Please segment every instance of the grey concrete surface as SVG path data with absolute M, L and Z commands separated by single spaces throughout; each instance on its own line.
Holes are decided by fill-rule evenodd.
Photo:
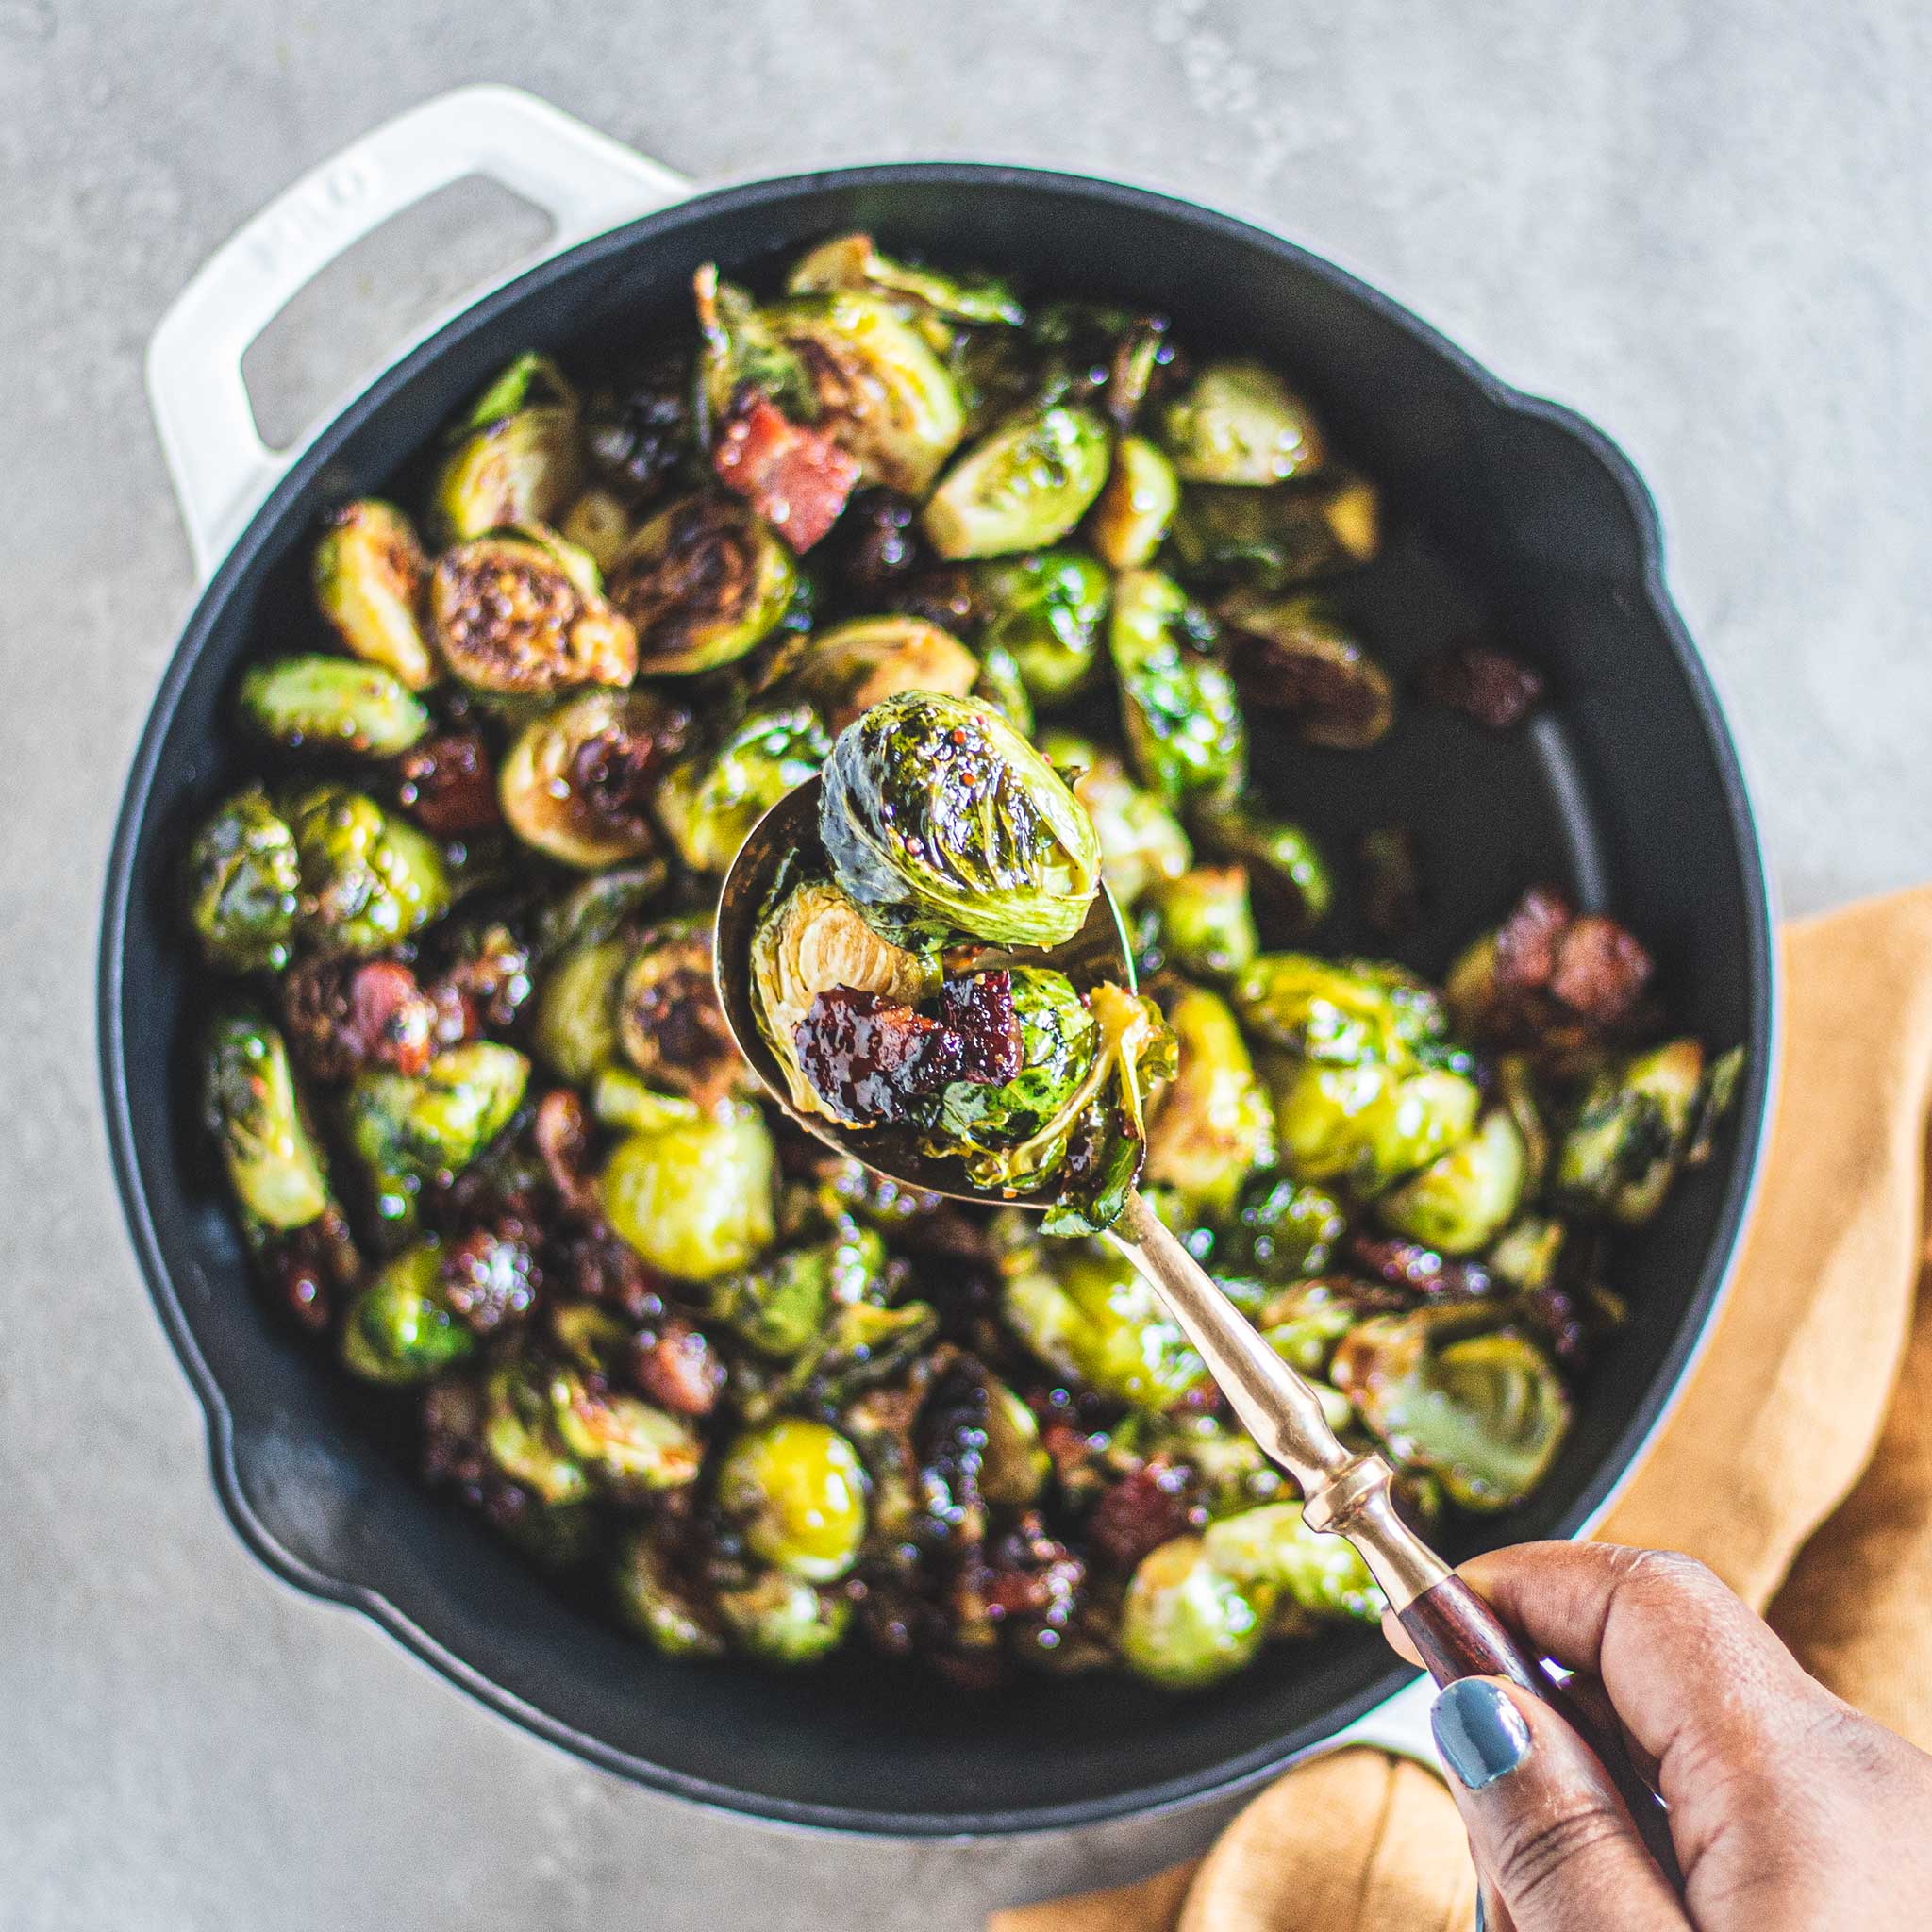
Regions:
M 981 0 L 972 7 L 659 0 L 481 7 L 446 0 L 0 0 L 0 840 L 8 883 L 0 1080 L 9 1111 L 0 1167 L 0 1927 L 25 1932 L 278 1932 L 278 1928 L 901 1927 L 966 1932 L 991 1904 L 1128 1875 L 1191 1848 L 1211 1818 L 984 1848 L 899 1848 L 775 1834 L 652 1797 L 565 1757 L 475 1707 L 357 1617 L 296 1596 L 243 1555 L 209 1492 L 200 1420 L 137 1280 L 107 1175 L 91 1054 L 92 958 L 99 877 L 121 774 L 193 584 L 141 392 L 140 357 L 158 316 L 201 258 L 276 189 L 381 117 L 462 79 L 516 80 L 703 180 L 922 154 L 1016 158 L 1145 179 L 1272 223 L 1391 291 L 1514 381 L 1576 404 L 1626 444 L 1661 498 L 1675 586 L 1749 745 L 1786 907 L 1801 913 L 1932 873 L 1931 389 L 1924 348 L 1932 294 L 1924 95 L 1932 81 L 1932 12 L 1911 0 L 1797 8 L 1724 0 L 1463 0 L 1454 7 L 1389 0 Z M 259 365 L 280 422 L 418 310 L 453 296 L 494 244 L 456 219 L 363 263 Z

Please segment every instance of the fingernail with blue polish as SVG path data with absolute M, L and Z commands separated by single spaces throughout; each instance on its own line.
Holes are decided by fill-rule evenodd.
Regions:
M 1480 1790 L 1517 1768 L 1528 1753 L 1531 1741 L 1528 1725 L 1519 1710 L 1493 1683 L 1476 1677 L 1452 1683 L 1439 1694 L 1431 1712 L 1432 1730 L 1439 1752 L 1458 1782 L 1471 1790 Z

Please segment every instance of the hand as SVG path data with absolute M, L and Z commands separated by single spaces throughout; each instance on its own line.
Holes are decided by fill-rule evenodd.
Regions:
M 1641 1768 L 1663 1794 L 1687 1889 L 1683 1902 L 1673 1895 L 1596 1761 L 1559 1715 L 1495 1678 L 1471 1678 L 1439 1694 L 1432 1722 L 1492 1911 L 1500 1903 L 1519 1932 L 1924 1932 L 1932 1924 L 1932 1759 L 1848 1706 L 1806 1674 L 1769 1628 L 1706 1568 L 1685 1557 L 1603 1545 L 1541 1543 L 1491 1553 L 1460 1572 L 1537 1652 L 1600 1679 Z M 1390 1641 L 1413 1660 L 1414 1651 L 1391 1617 Z

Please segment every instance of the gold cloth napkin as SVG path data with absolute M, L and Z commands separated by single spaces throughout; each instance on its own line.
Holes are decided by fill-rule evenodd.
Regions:
M 1928 1104 L 1932 1104 L 1932 887 L 1792 924 L 1783 938 L 1787 992 L 1785 1063 L 1760 1193 L 1734 1285 L 1679 1404 L 1600 1533 L 1608 1541 L 1687 1551 L 1707 1561 L 1771 1621 L 1804 1663 L 1830 1688 L 1923 1747 L 1932 1750 L 1932 1251 L 1926 1226 Z M 1130 1886 L 994 1914 L 988 1932 L 1463 1932 L 1474 1924 L 1474 1884 L 1460 1822 L 1446 1790 L 1424 1769 L 1366 1749 L 1352 1749 L 1294 1769 L 1248 1804 L 1202 1860 Z

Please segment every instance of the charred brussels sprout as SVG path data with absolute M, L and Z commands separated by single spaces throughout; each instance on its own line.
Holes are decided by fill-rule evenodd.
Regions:
M 554 522 L 577 491 L 581 472 L 578 437 L 579 408 L 576 393 L 549 358 L 527 352 L 510 364 L 477 400 L 438 477 L 432 499 L 434 524 L 444 543 L 463 541 L 508 525 Z
M 1307 1527 L 1299 1503 L 1274 1503 L 1224 1517 L 1208 1525 L 1202 1540 L 1207 1560 L 1243 1588 L 1275 1588 L 1311 1615 L 1377 1621 L 1387 1605 L 1360 1555 L 1341 1536 L 1317 1533 Z
M 1033 701 L 1051 706 L 1074 694 L 1087 682 L 1094 663 L 1110 591 L 1109 576 L 1091 557 L 1072 547 L 981 563 L 973 572 L 974 597 L 988 612 L 979 639 L 982 649 L 1004 648 L 1011 656 Z
M 709 1311 L 760 1356 L 776 1360 L 796 1358 L 825 1339 L 835 1311 L 875 1297 L 882 1292 L 887 1260 L 883 1240 L 874 1230 L 847 1225 L 823 1242 L 782 1249 L 753 1268 L 716 1283 L 710 1291 Z
M 1377 1201 L 1376 1211 L 1385 1225 L 1445 1255 L 1472 1255 L 1487 1246 L 1511 1220 L 1524 1191 L 1525 1162 L 1524 1139 L 1507 1110 L 1491 1109 L 1471 1137 Z
M 702 1444 L 689 1422 L 636 1396 L 613 1393 L 570 1368 L 552 1372 L 547 1387 L 552 1429 L 564 1449 L 602 1486 L 623 1496 L 682 1487 L 696 1479 L 702 1458 Z
M 997 944 L 1052 946 L 1079 931 L 1100 881 L 1100 852 L 1091 821 L 1053 769 L 1002 717 L 982 705 L 913 691 L 889 699 L 842 732 L 824 769 L 819 831 L 837 881 L 875 928 L 894 940 L 965 932 Z
M 302 874 L 293 834 L 258 785 L 231 797 L 204 824 L 190 848 L 185 870 L 190 922 L 208 963 L 228 971 L 279 970 L 289 959 L 295 932 Z
M 696 674 L 740 660 L 778 625 L 793 597 L 798 579 L 791 553 L 749 507 L 730 497 L 700 493 L 674 503 L 640 529 L 609 571 L 607 594 L 637 634 L 636 669 L 645 675 Z
M 440 1249 L 425 1243 L 409 1249 L 388 1264 L 353 1300 L 344 1316 L 341 1343 L 343 1364 L 365 1380 L 393 1385 L 422 1382 L 475 1352 L 476 1335 L 458 1318 L 441 1283 Z
M 713 1109 L 734 1095 L 756 1091 L 756 1078 L 733 1041 L 714 987 L 712 934 L 708 921 L 673 921 L 644 938 L 627 965 L 617 991 L 618 1030 L 625 1055 L 647 1082 Z
M 1375 1194 L 1455 1147 L 1472 1132 L 1480 1105 L 1480 1094 L 1472 1079 L 1443 1069 L 1367 1062 L 1341 1065 L 1284 1059 L 1272 1068 L 1277 1126 L 1285 1165 L 1305 1179 L 1343 1178 L 1363 1194 Z
M 993 557 L 1055 543 L 1078 523 L 1106 484 L 1111 438 L 1103 420 L 1082 408 L 1053 408 L 1012 419 L 977 442 L 953 465 L 926 505 L 922 526 L 939 556 L 950 559 Z
M 756 1110 L 745 1108 L 625 1138 L 611 1154 L 601 1182 L 605 1211 L 616 1232 L 647 1264 L 681 1280 L 712 1281 L 746 1266 L 770 1246 L 774 1235 L 774 1152 L 769 1131 Z
M 1441 1037 L 1445 1023 L 1441 1000 L 1424 983 L 1398 968 L 1367 962 L 1336 962 L 1301 952 L 1261 954 L 1235 980 L 1231 997 L 1244 1024 L 1261 1038 L 1311 1060 L 1339 1064 L 1398 1059 L 1422 1043 Z
M 1118 572 L 1148 566 L 1173 524 L 1180 494 L 1173 465 L 1156 444 L 1139 436 L 1124 437 L 1115 449 L 1108 481 L 1093 508 L 1089 527 L 1092 544 L 1106 563 Z
M 1217 1681 L 1250 1664 L 1265 1640 L 1272 1593 L 1266 1585 L 1244 1587 L 1212 1561 L 1200 1537 L 1183 1536 L 1165 1542 L 1142 1558 L 1132 1576 L 1122 1607 L 1118 1640 L 1123 1659 L 1139 1674 L 1171 1689 L 1193 1689 Z
M 651 807 L 660 775 L 684 748 L 691 734 L 691 715 L 680 707 L 651 693 L 595 691 L 582 693 L 525 725 L 505 759 L 497 782 L 503 818 L 525 843 L 568 865 L 591 871 L 645 855 L 657 844 Z
M 1177 583 L 1155 571 L 1130 571 L 1116 581 L 1108 641 L 1120 692 L 1124 732 L 1136 775 L 1171 807 L 1191 797 L 1226 798 L 1239 791 L 1246 774 L 1246 731 L 1234 688 L 1225 671 L 1206 650 L 1210 632 Z
M 1153 795 L 1134 784 L 1120 758 L 1067 733 L 1054 732 L 1042 740 L 1041 750 L 1057 769 L 1070 774 L 1074 797 L 1090 816 L 1100 848 L 1103 877 L 1120 906 L 1129 907 L 1157 883 L 1175 879 L 1187 871 L 1191 858 L 1191 842 L 1178 822 Z
M 490 1461 L 500 1474 L 527 1490 L 543 1505 L 561 1508 L 584 1501 L 591 1491 L 589 1474 L 582 1463 L 567 1451 L 557 1435 L 546 1364 L 521 1350 L 498 1361 L 488 1376 L 484 1391 L 483 1447 Z
M 847 1597 L 821 1590 L 802 1579 L 776 1570 L 765 1572 L 741 1588 L 720 1591 L 716 1605 L 738 1647 L 762 1662 L 795 1666 L 815 1661 L 838 1647 L 850 1626 L 852 1605 Z
M 458 679 L 480 691 L 529 696 L 586 684 L 625 685 L 638 672 L 638 642 L 631 622 L 599 595 L 597 567 L 587 554 L 552 534 L 532 527 L 486 535 L 460 543 L 441 554 L 430 577 L 429 607 L 437 649 Z
M 1259 940 L 1251 908 L 1247 872 L 1241 865 L 1193 868 L 1174 879 L 1158 882 L 1148 894 L 1158 924 L 1158 944 L 1165 962 L 1182 972 L 1224 978 L 1251 964 L 1259 951 Z
M 1041 1133 L 1063 1112 L 1093 1063 L 1098 1029 L 1091 1014 L 1064 974 L 1048 969 L 1018 968 L 1011 974 L 1011 993 L 1022 1038 L 1023 1066 L 1018 1076 L 994 1086 L 954 1081 L 942 1092 L 933 1144 L 941 1152 L 995 1152 L 1015 1146 Z
M 399 756 L 428 732 L 429 713 L 393 674 L 378 666 L 335 656 L 291 658 L 253 667 L 242 678 L 238 700 L 242 718 L 259 736 L 288 747 L 343 751 L 381 758 Z
M 1179 1072 L 1155 1102 L 1149 1124 L 1146 1173 L 1149 1181 L 1174 1188 L 1191 1207 L 1210 1213 L 1228 1208 L 1251 1170 L 1271 1164 L 1274 1154 L 1274 1122 L 1269 1098 L 1259 1082 L 1232 1010 L 1216 993 L 1187 986 L 1168 1004 L 1167 1020 L 1178 1039 Z
M 1681 1165 L 1698 1115 L 1705 1063 L 1701 1044 L 1686 1037 L 1618 1061 L 1591 1083 L 1557 1153 L 1554 1185 L 1563 1202 L 1626 1224 L 1638 1224 L 1655 1216 Z
M 1403 1460 L 1435 1472 L 1454 1501 L 1474 1511 L 1507 1508 L 1536 1488 L 1566 1438 L 1572 1414 L 1569 1399 L 1553 1362 L 1534 1341 L 1501 1325 L 1508 1310 L 1491 1302 L 1428 1306 L 1405 1315 L 1375 1316 L 1357 1326 L 1338 1349 L 1333 1371 L 1337 1384 L 1352 1400 L 1366 1424 Z
M 815 1583 L 829 1583 L 843 1575 L 857 1558 L 866 1527 L 866 1480 L 859 1457 L 849 1441 L 824 1423 L 786 1416 L 742 1435 L 727 1450 L 719 1470 L 717 1491 L 720 1510 L 738 1526 L 752 1553 L 790 1576 Z
M 723 1655 L 725 1645 L 715 1618 L 698 1592 L 686 1585 L 656 1530 L 648 1526 L 630 1532 L 621 1544 L 613 1575 L 617 1608 L 625 1624 L 641 1636 L 661 1655 L 672 1657 L 706 1657 Z
M 423 630 L 420 615 L 430 566 L 414 529 L 399 509 L 376 499 L 352 502 L 334 512 L 314 555 L 312 577 L 321 611 L 356 657 L 391 671 L 409 690 L 420 691 L 434 681 L 438 669 Z
M 1347 1216 L 1336 1195 L 1286 1174 L 1272 1172 L 1253 1174 L 1242 1187 L 1239 1201 L 1215 1247 L 1215 1267 L 1220 1271 L 1274 1285 L 1295 1282 L 1321 1274 L 1347 1228 Z
M 908 691 L 925 691 L 960 698 L 968 696 L 980 677 L 980 666 L 971 651 L 948 631 L 915 617 L 858 618 L 814 637 L 791 675 L 835 734 L 884 699 Z
M 1254 486 L 1276 484 L 1317 468 L 1324 458 L 1323 438 L 1311 413 L 1277 375 L 1257 361 L 1231 360 L 1208 365 L 1161 414 L 1161 435 L 1178 475 L 1187 482 Z
M 214 1022 L 207 1047 L 206 1115 L 220 1150 L 231 1186 L 250 1220 L 263 1229 L 287 1230 L 307 1226 L 331 1205 L 322 1157 L 308 1129 L 281 1034 L 253 1014 L 234 1013 Z
M 1379 542 L 1378 499 L 1374 486 L 1359 477 L 1339 475 L 1271 489 L 1196 484 L 1182 491 L 1171 536 L 1175 567 L 1194 584 L 1278 591 L 1374 558 Z
M 695 872 L 720 874 L 727 870 L 748 833 L 768 809 L 821 768 L 831 747 L 815 713 L 807 706 L 755 710 L 729 729 L 718 743 L 691 752 L 667 771 L 656 795 L 658 816 L 679 857 Z
M 1287 714 L 1307 743 L 1340 750 L 1364 749 L 1385 738 L 1393 721 L 1393 689 L 1387 674 L 1316 599 L 1271 600 L 1244 594 L 1228 599 L 1219 608 L 1231 632 L 1231 654 L 1237 684 L 1249 701 Z
M 557 958 L 548 969 L 539 991 L 532 1041 L 539 1059 L 565 1079 L 578 1084 L 589 1082 L 616 1058 L 619 1048 L 615 989 L 631 955 L 626 942 L 614 939 L 575 947 Z
M 1253 877 L 1297 935 L 1320 924 L 1333 904 L 1333 881 L 1321 852 L 1307 833 L 1299 826 L 1263 812 L 1245 800 L 1216 801 L 1196 808 L 1193 822 L 1203 842 L 1222 857 L 1246 862 Z
M 855 291 L 880 295 L 908 309 L 927 311 L 944 320 L 984 325 L 1023 324 L 1025 314 L 1008 284 L 994 276 L 944 275 L 903 262 L 879 253 L 869 235 L 855 233 L 835 237 L 811 249 L 793 265 L 785 287 L 793 296 L 835 291 Z
M 353 952 L 374 952 L 391 947 L 443 914 L 450 901 L 450 884 L 439 849 L 401 817 L 387 813 L 367 796 L 337 785 L 322 785 L 298 796 L 288 815 L 300 866 L 299 922 L 305 938 L 321 946 Z

